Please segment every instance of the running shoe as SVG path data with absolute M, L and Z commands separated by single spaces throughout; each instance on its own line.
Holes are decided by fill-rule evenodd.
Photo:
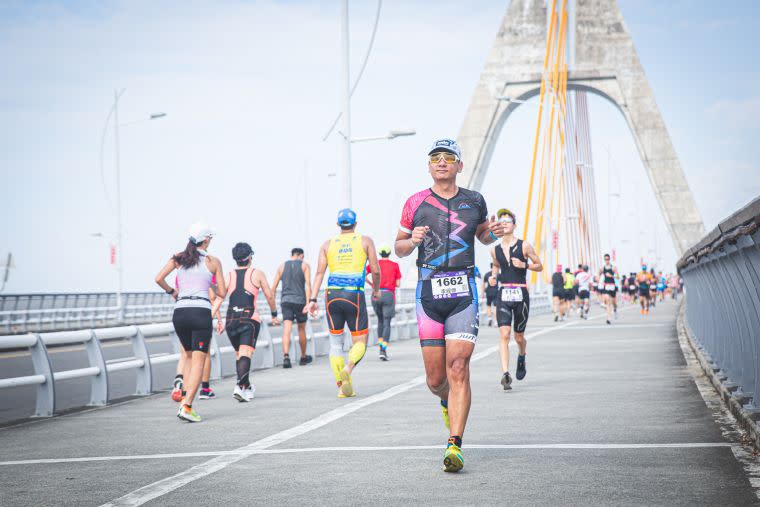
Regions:
M 559 317 L 556 313 L 554 316 L 554 322 L 557 322 L 559 318 Z
M 339 398 L 348 398 L 357 396 L 355 391 L 350 395 L 345 395 L 339 388 L 337 396 Z
M 443 470 L 446 472 L 458 472 L 463 468 L 464 462 L 461 449 L 457 446 L 451 443 L 447 448 L 444 455 L 444 461 L 443 459 L 444 466 Z
M 448 410 L 447 406 L 443 404 L 445 403 L 441 399 L 441 406 L 444 423 L 447 429 L 450 429 L 450 422 Z
M 504 390 L 512 390 L 511 386 L 512 380 L 511 376 L 509 372 L 505 372 L 502 377 L 501 381 L 501 385 L 502 385 Z
M 236 385 L 233 391 L 233 397 L 238 400 L 236 401 L 243 402 L 247 402 L 249 401 L 245 394 L 245 390 L 238 385 Z
M 203 400 L 208 399 L 214 398 L 215 396 L 215 392 L 210 388 L 201 388 L 199 398 Z
M 290 358 L 287 356 L 285 356 L 283 360 L 283 368 L 292 368 L 292 366 Z
M 172 400 L 176 402 L 180 402 L 182 398 L 182 392 L 181 388 L 179 388 L 175 387 L 172 391 L 171 396 Z
M 526 372 L 525 355 L 518 355 L 517 363 L 516 376 L 517 380 L 522 380 L 526 376 Z
M 255 386 L 252 384 L 245 389 L 244 390 L 244 394 L 248 401 L 250 401 L 254 399 L 255 395 Z
M 606 324 L 610 325 L 611 323 L 611 322 L 608 318 L 606 321 Z
M 183 404 L 181 404 L 177 416 L 180 420 L 184 420 L 188 422 L 201 422 L 201 417 L 195 412 L 193 408 Z
M 354 395 L 354 392 L 352 384 L 352 380 L 349 372 L 344 369 L 340 373 L 341 384 L 340 385 L 341 392 L 347 397 L 350 397 Z
M 380 349 L 379 355 L 379 359 L 383 361 L 388 361 L 387 351 L 384 349 Z
M 306 365 L 312 362 L 313 358 L 309 355 L 304 355 L 306 356 L 301 357 L 299 361 L 299 365 L 301 366 Z

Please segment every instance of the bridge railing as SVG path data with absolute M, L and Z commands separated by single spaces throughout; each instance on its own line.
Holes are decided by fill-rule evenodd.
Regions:
M 687 296 L 685 313 L 686 323 L 699 348 L 723 384 L 744 407 L 751 410 L 760 410 L 760 197 L 722 222 L 682 256 L 677 265 L 684 282 Z
M 35 417 L 49 417 L 56 413 L 56 388 L 60 382 L 78 378 L 90 378 L 90 393 L 88 406 L 103 406 L 111 400 L 110 375 L 118 371 L 133 370 L 136 374 L 134 395 L 147 395 L 154 391 L 154 367 L 164 364 L 175 364 L 180 357 L 179 344 L 171 322 L 162 323 L 20 335 L 0 337 L 0 351 L 4 350 L 28 348 L 34 368 L 34 375 L 11 378 L 0 378 L 0 389 L 32 385 L 37 387 Z M 282 345 L 282 326 L 269 326 L 270 313 L 262 314 L 262 323 L 251 367 L 253 371 L 278 366 L 283 362 Z M 88 357 L 88 365 L 82 368 L 63 371 L 53 371 L 47 347 L 58 345 L 82 345 Z M 392 342 L 417 338 L 417 321 L 415 303 L 411 302 L 397 302 L 396 314 L 392 322 Z M 232 345 L 220 346 L 220 336 L 214 331 L 210 347 L 212 379 L 236 375 Z M 307 320 L 307 353 L 313 357 L 326 356 L 329 351 L 329 330 L 323 312 L 320 316 Z M 104 358 L 101 343 L 114 340 L 130 340 L 133 355 L 110 360 Z M 149 353 L 145 338 L 169 337 L 174 353 Z M 551 312 L 551 304 L 547 294 L 535 293 L 531 313 L 535 315 Z M 377 319 L 372 308 L 368 305 L 370 323 L 369 346 L 377 344 Z M 290 358 L 294 362 L 300 360 L 300 348 L 296 329 L 293 330 Z M 351 337 L 347 332 L 344 336 L 344 352 L 351 348 Z M 480 314 L 485 314 L 485 306 L 481 300 Z
M 0 335 L 83 329 L 114 326 L 163 322 L 171 320 L 175 301 L 169 295 L 159 292 L 130 292 L 123 294 L 122 306 L 117 306 L 117 296 L 113 293 L 49 294 L 20 294 L 0 295 Z M 398 302 L 402 303 L 413 302 L 415 295 L 414 289 L 399 289 L 398 294 Z M 259 309 L 260 313 L 268 313 L 268 305 L 264 298 L 259 298 Z M 223 314 L 226 310 L 226 302 L 221 309 Z M 279 305 L 279 291 L 277 297 Z

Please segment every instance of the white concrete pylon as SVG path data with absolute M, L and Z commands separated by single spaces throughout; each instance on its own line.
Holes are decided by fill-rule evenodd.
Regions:
M 612 0 L 577 0 L 574 4 L 574 21 L 569 28 L 568 41 L 575 46 L 568 50 L 574 54 L 574 61 L 568 75 L 568 89 L 584 90 L 608 99 L 621 111 L 630 128 L 670 234 L 679 255 L 704 236 L 704 226 L 659 110 L 616 1 Z M 501 129 L 511 113 L 521 103 L 499 99 L 507 97 L 522 101 L 539 94 L 546 41 L 547 1 L 543 0 L 513 0 L 510 4 L 473 95 L 458 138 L 465 162 L 464 179 L 470 188 L 480 189 Z

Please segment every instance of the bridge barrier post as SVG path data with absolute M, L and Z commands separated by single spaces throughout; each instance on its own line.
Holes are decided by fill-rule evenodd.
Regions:
M 153 388 L 152 379 L 152 371 L 149 351 L 141 329 L 138 327 L 135 335 L 132 341 L 133 356 L 144 361 L 143 366 L 137 369 L 136 392 L 137 395 L 146 395 L 151 393 Z
M 55 385 L 52 367 L 46 345 L 38 334 L 29 334 L 35 337 L 35 343 L 29 347 L 34 368 L 35 374 L 42 375 L 46 380 L 42 383 L 37 385 L 36 392 L 36 405 L 34 417 L 51 417 L 55 412 Z

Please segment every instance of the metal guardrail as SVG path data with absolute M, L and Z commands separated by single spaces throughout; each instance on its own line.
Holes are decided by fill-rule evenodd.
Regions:
M 744 407 L 750 410 L 760 410 L 760 198 L 758 198 L 726 219 L 683 255 L 677 265 L 686 290 L 686 323 L 702 352 L 723 384 Z
M 55 294 L 20 294 L 0 295 L 0 335 L 80 329 L 120 326 L 132 324 L 156 323 L 170 321 L 175 304 L 171 296 L 161 292 L 131 292 L 123 294 L 122 307 L 117 306 L 117 299 L 115 293 Z M 415 289 L 399 289 L 398 294 L 398 303 L 414 302 Z M 258 303 L 260 313 L 269 313 L 268 304 L 262 296 Z M 226 312 L 226 302 L 221 311 Z M 276 297 L 279 306 L 279 291 Z
M 174 363 L 179 359 L 179 342 L 175 337 L 173 325 L 169 322 L 156 324 L 42 333 L 0 337 L 0 350 L 29 348 L 35 375 L 11 378 L 0 378 L 0 389 L 32 385 L 37 387 L 35 417 L 49 417 L 56 413 L 55 389 L 58 382 L 79 378 L 90 378 L 90 393 L 88 406 L 104 406 L 110 401 L 109 378 L 111 373 L 133 369 L 136 373 L 135 395 L 147 395 L 154 391 L 153 367 L 161 364 Z M 282 365 L 282 326 L 269 326 L 264 317 L 251 367 L 254 371 Z M 83 344 L 88 357 L 88 367 L 64 371 L 53 371 L 47 348 L 52 345 Z M 392 322 L 392 341 L 407 340 L 417 337 L 415 302 L 404 302 L 396 304 L 396 314 Z M 329 330 L 323 314 L 307 321 L 307 353 L 315 357 L 328 355 L 329 349 Z M 210 348 L 212 366 L 211 379 L 236 374 L 234 361 L 223 362 L 223 355 L 234 351 L 232 346 L 219 346 L 219 336 L 214 332 Z M 100 344 L 105 341 L 130 339 L 132 346 L 132 356 L 106 361 Z M 145 338 L 170 336 L 174 350 L 173 354 L 149 354 Z M 531 315 L 551 312 L 551 300 L 544 294 L 534 294 Z M 377 344 L 377 319 L 370 305 L 368 309 L 370 323 L 369 346 Z M 291 361 L 300 360 L 300 348 L 296 334 L 291 345 Z M 351 347 L 351 336 L 345 333 L 344 352 Z M 486 311 L 481 299 L 481 316 Z

